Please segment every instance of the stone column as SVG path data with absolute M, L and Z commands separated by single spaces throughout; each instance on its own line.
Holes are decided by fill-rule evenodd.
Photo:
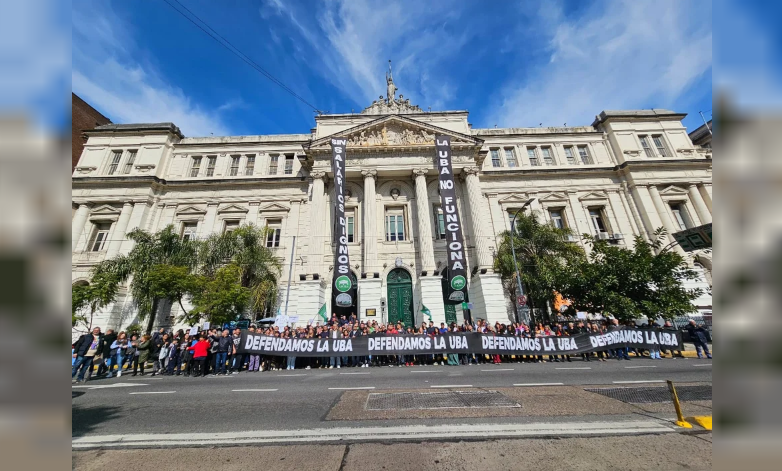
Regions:
M 199 228 L 198 235 L 200 239 L 205 239 L 214 232 L 214 227 L 217 215 L 218 202 L 211 202 L 207 204 L 207 209 L 206 214 L 204 218 L 203 224 L 201 224 Z
M 691 184 L 688 188 L 690 199 L 694 206 L 697 214 L 702 224 L 707 224 L 712 222 L 711 212 L 709 210 L 696 184 Z
M 488 249 L 490 240 L 486 230 L 487 226 L 484 221 L 483 214 L 484 212 L 481 207 L 481 193 L 480 184 L 478 176 L 479 167 L 466 167 L 462 171 L 467 188 L 469 208 L 473 226 L 472 233 L 475 243 L 477 255 L 477 263 L 480 268 L 491 268 L 492 264 L 492 255 Z
M 363 221 L 363 230 L 364 262 L 363 272 L 367 273 L 372 273 L 377 270 L 377 220 L 376 197 L 376 186 L 377 170 L 373 169 L 367 169 L 360 171 L 364 177 Z
M 325 171 L 318 170 L 310 172 L 310 175 L 313 179 L 312 199 L 310 219 L 311 223 L 310 230 L 310 253 L 309 262 L 310 272 L 322 275 L 321 268 L 323 257 L 323 250 L 326 234 L 323 228 L 324 215 L 326 210 L 325 205 Z
M 128 202 L 124 204 L 117 222 L 110 236 L 106 255 L 105 259 L 109 259 L 115 256 L 119 251 L 125 238 L 127 227 L 133 208 L 133 203 Z
M 80 240 L 90 212 L 90 204 L 80 204 L 72 221 L 72 251 L 75 251 L 81 242 Z
M 432 238 L 431 220 L 426 180 L 428 169 L 414 169 L 413 173 L 415 184 L 418 219 L 419 252 L 421 257 L 421 270 L 431 273 L 435 270 L 435 263 Z
M 134 204 L 125 232 L 129 232 L 138 228 L 144 228 L 145 217 L 151 204 L 150 202 L 138 202 Z M 124 239 L 120 248 L 120 253 L 124 254 L 128 254 L 135 244 L 136 243 L 129 239 Z
M 244 224 L 251 224 L 258 227 L 258 221 L 259 209 L 260 201 L 249 201 L 249 208 Z

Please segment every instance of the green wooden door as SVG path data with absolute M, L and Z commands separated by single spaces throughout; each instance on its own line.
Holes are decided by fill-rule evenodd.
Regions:
M 413 297 L 412 282 L 410 274 L 404 269 L 398 268 L 391 271 L 387 278 L 387 291 L 388 323 L 395 323 L 399 321 L 403 322 L 406 327 L 413 326 Z

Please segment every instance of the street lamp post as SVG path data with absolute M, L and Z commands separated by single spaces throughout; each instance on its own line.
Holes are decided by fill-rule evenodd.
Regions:
M 523 296 L 524 294 L 523 287 L 520 278 L 520 274 L 517 263 L 515 252 L 514 234 L 516 231 L 516 226 L 515 222 L 519 213 L 524 211 L 536 198 L 531 198 L 520 208 L 515 212 L 512 220 L 511 235 L 510 239 L 515 272 L 516 272 L 517 288 L 518 296 Z M 520 307 L 517 298 L 516 306 L 517 322 L 519 322 L 519 311 Z M 529 316 L 525 316 L 524 321 L 528 326 L 530 322 Z

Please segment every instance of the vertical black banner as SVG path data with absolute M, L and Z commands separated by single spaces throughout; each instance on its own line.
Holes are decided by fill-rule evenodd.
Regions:
M 350 292 L 353 287 L 350 274 L 348 248 L 347 229 L 345 214 L 345 200 L 344 196 L 346 148 L 347 140 L 343 138 L 332 138 L 331 142 L 332 154 L 332 169 L 334 177 L 335 232 L 336 248 L 332 289 L 332 297 L 336 305 L 342 307 L 352 306 L 353 302 Z
M 458 304 L 464 301 L 467 287 L 465 264 L 465 256 L 466 250 L 463 243 L 462 228 L 458 212 L 456 201 L 455 185 L 452 165 L 450 137 L 438 135 L 435 137 L 437 166 L 439 173 L 439 191 L 444 219 L 447 248 L 448 277 L 447 282 L 448 291 L 445 301 L 450 304 Z

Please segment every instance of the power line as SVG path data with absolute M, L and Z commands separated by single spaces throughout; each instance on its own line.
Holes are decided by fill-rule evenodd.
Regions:
M 225 38 L 216 31 L 204 21 L 177 0 L 162 0 L 178 13 L 232 53 L 268 79 L 296 98 L 319 114 L 325 113 L 313 105 L 251 59 Z M 187 14 L 174 5 L 172 1 L 187 12 Z

